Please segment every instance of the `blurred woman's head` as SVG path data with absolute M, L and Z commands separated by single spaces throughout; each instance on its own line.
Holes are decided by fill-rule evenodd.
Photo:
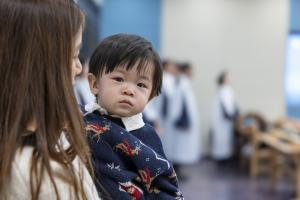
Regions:
M 230 77 L 228 71 L 223 71 L 218 75 L 217 80 L 217 85 L 220 86 L 228 84 L 230 84 Z
M 32 161 L 31 173 L 36 176 L 31 181 L 32 200 L 38 197 L 42 176 L 38 177 L 40 170 L 45 169 L 52 178 L 52 173 L 49 163 L 49 159 L 53 159 L 62 164 L 65 171 L 65 179 L 72 184 L 74 190 L 82 191 L 82 187 L 75 180 L 75 175 L 70 163 L 76 154 L 83 160 L 88 162 L 88 151 L 84 138 L 80 115 L 73 92 L 72 85 L 75 75 L 81 72 L 81 66 L 78 57 L 81 41 L 81 36 L 84 23 L 84 15 L 77 5 L 71 0 L 0 0 L 0 107 L 1 112 L 0 117 L 0 196 L 4 189 L 6 181 L 9 180 L 10 168 L 17 149 L 28 145 L 32 146 L 36 155 Z M 63 129 L 71 145 L 67 154 L 59 141 Z M 28 134 L 35 139 L 27 142 Z M 37 161 L 41 162 L 41 168 L 37 168 Z M 56 153 L 58 147 L 61 153 Z M 52 184 L 56 187 L 53 180 Z
M 175 76 L 177 76 L 179 72 L 175 61 L 167 59 L 166 59 L 162 61 L 163 70 L 166 72 L 167 72 Z
M 187 62 L 181 62 L 177 64 L 179 72 L 182 74 L 183 74 L 189 77 L 190 79 L 193 75 L 193 73 L 191 64 Z

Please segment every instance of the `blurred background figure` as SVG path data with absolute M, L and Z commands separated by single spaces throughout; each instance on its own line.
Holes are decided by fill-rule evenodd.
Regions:
M 174 61 L 170 60 L 164 60 L 162 63 L 164 72 L 163 73 L 163 82 L 161 94 L 157 97 L 152 100 L 146 107 L 144 113 L 145 122 L 146 121 L 153 125 L 157 129 L 160 134 L 165 151 L 166 154 L 169 160 L 174 161 L 176 157 L 174 150 L 176 145 L 174 142 L 174 137 L 175 121 L 180 113 L 179 104 L 178 106 L 179 101 L 177 77 L 179 73 L 178 67 Z
M 174 62 L 170 60 L 163 60 L 162 63 L 164 72 L 163 73 L 163 82 L 161 94 L 150 101 L 148 105 L 146 107 L 143 114 L 144 120 L 155 127 L 158 133 L 162 134 L 166 131 L 165 128 L 169 128 L 169 126 L 166 127 L 162 124 L 169 121 L 167 119 L 169 115 L 168 112 L 172 109 L 170 106 L 171 101 L 175 94 L 175 85 L 176 77 L 178 73 L 178 69 L 175 62 Z M 168 154 L 170 153 L 165 153 Z
M 177 63 L 172 60 L 165 60 L 163 63 L 164 72 L 162 92 L 160 96 L 150 102 L 150 103 L 146 108 L 144 114 L 144 119 L 154 125 L 160 134 L 167 157 L 173 162 L 176 172 L 181 180 L 185 179 L 188 177 L 182 173 L 181 167 L 185 165 L 198 163 L 200 157 L 201 147 L 200 129 L 197 102 L 192 87 L 191 83 L 192 69 L 189 63 Z
M 212 156 L 214 160 L 222 162 L 228 160 L 232 157 L 233 153 L 234 139 L 233 135 L 234 123 L 235 120 L 238 116 L 239 112 L 236 97 L 232 87 L 231 86 L 231 82 L 229 72 L 223 70 L 217 79 L 217 84 L 218 88 L 217 93 L 215 99 L 213 103 L 212 124 Z
M 170 60 L 164 60 L 162 63 L 164 72 L 163 73 L 163 83 L 162 88 L 161 95 L 151 102 L 150 106 L 153 106 L 153 110 L 156 110 L 157 115 L 157 119 L 155 123 L 161 134 L 161 137 L 165 152 L 169 160 L 174 161 L 176 155 L 174 151 L 175 144 L 174 143 L 174 124 L 179 112 L 177 105 L 175 105 L 177 98 L 178 98 L 177 93 L 176 78 L 178 74 L 178 69 L 175 62 Z M 149 110 L 147 107 L 146 111 L 145 116 L 149 116 Z
M 174 141 L 173 153 L 174 153 L 173 161 L 177 170 L 179 177 L 183 179 L 187 177 L 182 174 L 181 170 L 181 166 L 193 164 L 196 164 L 200 157 L 201 151 L 201 141 L 200 122 L 198 112 L 198 107 L 191 81 L 192 75 L 192 68 L 190 64 L 186 62 L 187 63 L 177 63 L 178 70 L 178 74 L 176 78 L 176 95 L 173 101 L 177 101 L 175 106 L 179 111 L 175 117 L 173 134 L 172 140 Z
M 182 174 L 180 174 L 180 164 L 177 153 L 185 147 L 179 147 L 178 139 L 175 134 L 177 128 L 176 123 L 180 115 L 182 105 L 181 104 L 182 99 L 180 95 L 183 95 L 179 90 L 179 70 L 177 65 L 175 61 L 171 60 L 164 60 L 162 64 L 164 69 L 162 90 L 161 95 L 157 98 L 156 103 L 156 109 L 158 110 L 161 133 L 162 142 L 166 155 L 170 161 L 172 161 L 177 174 L 179 179 L 182 179 Z M 182 125 L 187 126 L 188 121 L 179 123 L 182 123 Z
M 87 78 L 88 72 L 88 60 L 82 61 L 83 65 L 82 66 L 82 73 L 77 76 L 74 88 L 75 94 L 78 104 L 83 105 L 85 105 L 91 102 L 95 102 L 95 96 L 91 93 L 89 85 Z

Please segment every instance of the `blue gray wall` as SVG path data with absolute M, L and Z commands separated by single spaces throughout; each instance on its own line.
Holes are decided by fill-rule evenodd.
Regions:
M 290 3 L 291 7 L 290 20 L 290 30 L 293 31 L 300 31 L 300 0 L 291 0 L 291 5 Z
M 289 28 L 290 34 L 287 40 L 286 58 L 285 75 L 285 94 L 286 104 L 287 116 L 295 118 L 300 119 L 300 113 L 299 90 L 299 81 L 295 81 L 299 75 L 300 70 L 299 69 L 300 65 L 299 64 L 299 47 L 295 47 L 298 45 L 292 45 L 299 40 L 300 36 L 300 0 L 290 0 L 290 26 Z
M 148 39 L 153 44 L 157 51 L 161 50 L 160 49 L 160 32 L 161 10 L 161 0 L 104 0 L 102 6 L 101 21 L 99 21 L 100 25 L 100 37 L 103 38 L 113 34 L 124 32 L 125 33 L 137 34 L 142 36 Z

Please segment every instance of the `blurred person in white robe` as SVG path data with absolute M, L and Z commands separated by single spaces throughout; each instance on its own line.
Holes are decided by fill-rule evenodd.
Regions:
M 160 135 L 167 158 L 172 162 L 176 156 L 174 153 L 174 149 L 175 145 L 174 140 L 174 124 L 175 120 L 179 114 L 180 110 L 175 105 L 177 101 L 178 95 L 176 85 L 176 78 L 178 74 L 178 69 L 175 62 L 169 60 L 165 60 L 162 62 L 164 71 L 163 74 L 163 79 L 162 90 L 160 95 L 149 102 L 144 111 L 143 115 L 146 121 L 153 125 L 158 133 Z
M 160 135 L 166 155 L 173 163 L 176 172 L 180 179 L 186 178 L 181 174 L 181 168 L 183 165 L 194 164 L 200 159 L 201 149 L 201 140 L 199 118 L 196 99 L 192 88 L 191 79 L 192 72 L 191 66 L 187 63 L 178 64 L 173 61 L 168 60 L 163 62 L 164 69 L 163 86 L 161 95 L 149 103 L 146 108 L 144 114 L 145 119 L 152 124 Z
M 180 111 L 175 121 L 174 126 L 173 140 L 175 145 L 173 151 L 175 156 L 173 160 L 179 174 L 179 179 L 181 174 L 180 170 L 181 166 L 183 166 L 197 163 L 199 161 L 201 154 L 201 141 L 200 122 L 198 110 L 197 101 L 194 92 L 191 80 L 192 78 L 192 66 L 188 63 L 178 63 L 178 68 L 180 73 L 177 79 L 176 94 L 177 98 L 176 99 L 177 101 L 175 106 Z
M 88 74 L 88 61 L 83 61 L 82 64 L 83 62 L 82 69 L 83 67 L 81 74 L 80 74 L 76 77 L 74 89 L 76 99 L 77 99 L 78 104 L 83 105 L 85 105 L 96 101 L 96 99 L 94 95 L 91 92 L 87 78 Z
M 213 103 L 212 124 L 212 158 L 217 161 L 221 162 L 229 160 L 233 156 L 234 150 L 234 120 L 238 117 L 239 111 L 235 93 L 231 85 L 230 77 L 228 72 L 224 70 L 218 77 L 217 82 L 218 88 L 217 93 L 215 99 Z

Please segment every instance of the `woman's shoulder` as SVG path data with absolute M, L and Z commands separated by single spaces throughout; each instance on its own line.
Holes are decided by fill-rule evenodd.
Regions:
M 17 150 L 12 166 L 11 179 L 11 185 L 9 195 L 12 197 L 8 199 L 30 199 L 30 185 L 31 167 L 33 152 L 33 148 L 29 146 Z M 75 171 L 79 175 L 80 174 L 83 179 L 83 185 L 87 195 L 88 199 L 97 200 L 99 199 L 95 186 L 91 177 L 88 171 L 81 160 L 76 156 L 72 163 Z M 43 199 L 56 199 L 55 191 L 51 183 L 49 176 L 45 175 L 43 178 L 41 191 L 40 196 Z M 58 191 L 61 195 L 60 198 L 66 200 L 71 199 L 71 194 L 69 195 L 65 192 L 69 190 L 68 184 L 58 177 L 54 177 L 54 180 L 57 186 Z M 54 172 L 58 172 L 62 170 L 62 166 L 54 161 L 50 161 L 51 168 Z
M 16 152 L 14 160 L 12 163 L 10 184 L 8 184 L 12 187 L 8 187 L 8 199 L 30 199 L 30 176 L 30 165 L 32 157 L 33 149 L 34 148 L 29 147 L 25 147 L 22 149 L 18 149 Z
M 33 148 L 28 146 L 29 147 L 19 148 L 16 152 L 15 157 L 13 162 L 12 163 L 12 176 L 13 176 L 12 180 L 18 180 L 19 185 L 21 186 L 23 182 L 25 188 L 29 187 L 30 173 L 31 163 L 33 152 Z

